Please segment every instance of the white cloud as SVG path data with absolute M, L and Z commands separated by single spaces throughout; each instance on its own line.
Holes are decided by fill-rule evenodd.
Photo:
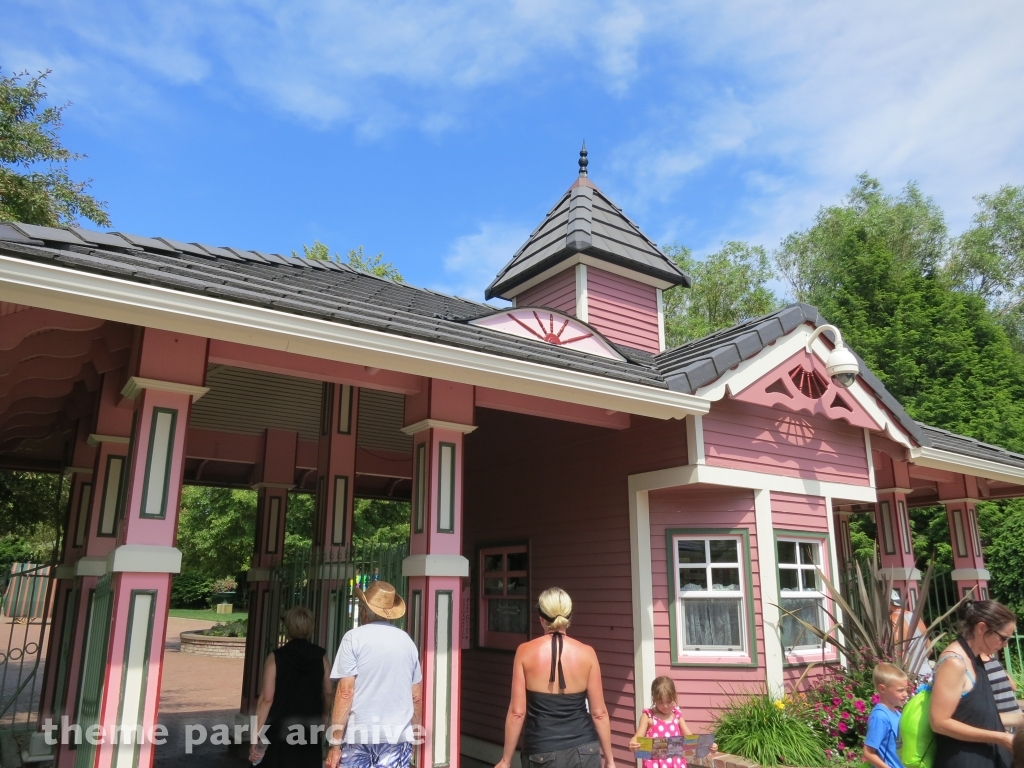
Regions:
M 862 171 L 877 175 L 893 192 L 913 178 L 944 207 L 954 229 L 964 226 L 973 210 L 972 196 L 1003 184 L 1024 182 L 1024 45 L 1024 6 L 1018 3 L 871 2 L 852 4 L 765 3 L 738 0 L 705 7 L 684 21 L 685 33 L 674 58 L 691 76 L 664 99 L 649 128 L 618 149 L 615 170 L 631 179 L 632 204 L 640 208 L 674 198 L 717 161 L 740 166 L 748 182 L 739 189 L 731 212 L 736 221 L 722 236 L 761 235 L 772 245 L 787 231 L 807 224 L 820 204 L 836 200 Z
M 476 232 L 460 236 L 452 243 L 444 260 L 444 280 L 429 286 L 434 290 L 479 301 L 483 300 L 484 291 L 501 269 L 511 258 L 528 237 L 531 229 L 524 226 L 499 222 L 485 222 L 480 224 Z

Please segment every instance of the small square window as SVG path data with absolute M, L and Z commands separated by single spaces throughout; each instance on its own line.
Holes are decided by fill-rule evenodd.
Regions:
M 738 653 L 746 650 L 746 602 L 744 572 L 741 566 L 741 540 L 737 537 L 686 537 L 675 538 L 676 562 L 674 566 L 676 577 L 678 647 L 683 653 Z
M 525 545 L 487 548 L 480 551 L 480 635 L 480 646 L 513 650 L 521 643 L 528 639 L 530 618 L 529 599 L 528 552 Z
M 824 605 L 825 596 L 822 591 L 819 569 L 822 559 L 821 541 L 793 540 L 779 540 L 777 544 L 780 607 L 785 611 L 780 618 L 782 642 L 787 651 L 797 649 L 820 647 L 820 640 L 804 623 L 822 630 L 826 627 Z

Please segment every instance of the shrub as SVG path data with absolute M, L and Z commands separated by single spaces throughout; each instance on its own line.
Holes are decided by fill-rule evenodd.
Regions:
M 247 619 L 240 619 L 229 622 L 217 624 L 201 633 L 207 635 L 221 637 L 232 637 L 245 638 L 247 629 Z
M 171 608 L 207 608 L 213 593 L 213 581 L 199 574 L 186 572 L 176 575 L 173 579 L 171 591 Z
M 758 693 L 735 699 L 721 711 L 715 723 L 715 738 L 721 751 L 740 756 L 764 766 L 825 766 L 827 762 L 825 735 L 811 724 L 814 719 L 800 700 L 776 699 L 765 693 Z
M 849 670 L 838 668 L 829 668 L 819 679 L 815 680 L 804 696 L 807 706 L 807 715 L 814 727 L 827 736 L 826 757 L 832 759 L 859 760 L 866 731 L 868 715 L 873 704 L 873 693 L 870 687 L 870 671 L 866 690 L 861 676 L 856 668 Z

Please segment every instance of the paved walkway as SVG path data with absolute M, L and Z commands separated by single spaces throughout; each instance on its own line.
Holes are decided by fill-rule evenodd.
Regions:
M 202 725 L 210 734 L 215 724 L 224 724 L 232 729 L 235 715 L 239 710 L 243 665 L 243 660 L 197 656 L 181 654 L 179 636 L 182 631 L 209 628 L 214 622 L 187 619 L 169 618 L 166 638 L 159 721 L 168 728 L 168 742 L 157 748 L 155 763 L 156 768 L 172 768 L 201 765 L 205 768 L 240 768 L 247 765 L 246 754 L 224 746 L 207 743 L 194 747 L 191 756 L 185 753 L 185 725 Z

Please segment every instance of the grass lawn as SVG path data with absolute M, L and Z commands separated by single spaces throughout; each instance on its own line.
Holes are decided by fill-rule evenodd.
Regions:
M 224 622 L 242 620 L 247 619 L 247 613 L 237 611 L 231 614 L 217 614 L 215 609 L 172 609 L 168 612 L 171 617 L 180 618 L 205 620 L 219 622 Z

